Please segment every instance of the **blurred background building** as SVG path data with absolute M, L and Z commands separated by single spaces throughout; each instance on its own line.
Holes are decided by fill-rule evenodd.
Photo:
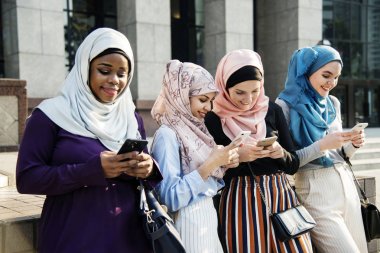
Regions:
M 380 0 L 197 0 L 19 0 L 1 0 L 0 11 L 0 77 L 26 80 L 27 96 L 30 110 L 42 100 L 54 96 L 60 88 L 62 82 L 73 64 L 76 49 L 86 35 L 94 29 L 100 27 L 112 27 L 127 35 L 135 55 L 136 70 L 131 88 L 138 109 L 144 118 L 149 136 L 157 128 L 150 118 L 150 109 L 160 89 L 165 64 L 170 58 L 193 62 L 201 65 L 214 74 L 218 62 L 224 54 L 234 49 L 243 48 L 253 49 L 262 56 L 265 72 L 265 87 L 267 95 L 273 100 L 283 88 L 290 56 L 299 47 L 321 44 L 329 44 L 337 49 L 342 55 L 344 63 L 343 72 L 338 85 L 332 93 L 341 100 L 343 123 L 345 127 L 351 127 L 357 122 L 369 122 L 370 127 L 380 127 Z

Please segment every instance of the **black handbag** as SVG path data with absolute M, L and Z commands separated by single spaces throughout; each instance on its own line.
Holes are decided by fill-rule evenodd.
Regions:
M 265 205 L 270 217 L 275 233 L 277 237 L 280 241 L 287 241 L 297 237 L 308 232 L 313 229 L 316 225 L 315 221 L 303 205 L 298 204 L 297 206 L 288 209 L 281 212 L 276 213 L 272 213 L 267 203 L 264 195 L 259 184 L 256 179 L 256 177 L 248 163 L 250 171 L 254 179 L 256 187 L 258 187 L 261 197 Z M 287 179 L 286 180 L 288 184 L 290 184 Z
M 361 201 L 360 199 L 361 205 L 361 210 L 364 228 L 367 242 L 369 242 L 374 239 L 380 238 L 380 213 L 378 209 L 374 204 L 370 203 L 367 197 L 365 192 L 361 187 L 352 169 L 352 165 L 345 153 L 343 147 L 342 150 L 343 157 L 347 164 L 348 164 L 352 174 L 355 182 L 362 196 Z
M 287 241 L 293 238 L 295 238 L 303 234 L 308 232 L 316 226 L 316 222 L 308 212 L 304 206 L 300 205 L 288 209 L 282 212 L 272 214 L 271 219 L 275 232 L 277 236 L 280 241 Z
M 186 252 L 178 232 L 175 228 L 173 221 L 166 211 L 162 207 L 155 197 L 152 191 L 147 189 L 144 185 L 140 179 L 140 210 L 143 217 L 143 228 L 146 235 L 148 239 L 151 243 L 154 253 L 184 253 Z

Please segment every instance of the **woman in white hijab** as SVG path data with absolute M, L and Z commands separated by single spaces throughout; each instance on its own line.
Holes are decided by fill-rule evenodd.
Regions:
M 44 101 L 35 109 L 28 120 L 19 152 L 17 167 L 17 188 L 20 193 L 47 195 L 41 216 L 39 236 L 39 252 L 152 252 L 143 233 L 140 217 L 137 212 L 138 194 L 136 177 L 148 179 L 148 183 L 157 183 L 162 177 L 155 172 L 152 159 L 148 154 L 133 152 L 116 155 L 126 138 L 140 138 L 139 129 L 144 127 L 136 120 L 134 107 L 129 86 L 133 77 L 134 63 L 133 55 L 128 39 L 121 33 L 109 28 L 100 28 L 89 34 L 81 44 L 76 54 L 75 64 L 65 80 L 58 96 Z

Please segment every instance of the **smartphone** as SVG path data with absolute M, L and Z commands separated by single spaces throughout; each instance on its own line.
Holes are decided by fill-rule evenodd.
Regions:
M 256 145 L 259 146 L 266 147 L 271 145 L 277 140 L 277 136 L 272 136 L 274 137 L 269 137 L 258 141 Z
M 359 123 L 355 125 L 351 130 L 352 131 L 360 132 L 361 130 L 365 129 L 368 125 L 368 123 Z
M 139 153 L 143 151 L 146 146 L 147 146 L 148 142 L 147 140 L 137 139 L 127 139 L 122 146 L 118 152 L 118 154 L 121 154 L 130 152 L 135 151 L 139 152 Z
M 231 141 L 234 142 L 238 139 L 239 139 L 240 137 L 241 141 L 242 144 L 249 135 L 250 137 L 251 131 L 242 131 Z

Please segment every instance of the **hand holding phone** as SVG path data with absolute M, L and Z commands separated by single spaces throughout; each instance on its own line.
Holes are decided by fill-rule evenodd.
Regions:
M 359 123 L 355 125 L 351 130 L 353 132 L 359 132 L 364 129 L 368 126 L 368 123 Z
M 266 147 L 271 145 L 276 141 L 278 137 L 276 136 L 271 136 L 273 137 L 268 137 L 264 139 L 258 141 L 256 145 L 256 146 L 261 147 Z

